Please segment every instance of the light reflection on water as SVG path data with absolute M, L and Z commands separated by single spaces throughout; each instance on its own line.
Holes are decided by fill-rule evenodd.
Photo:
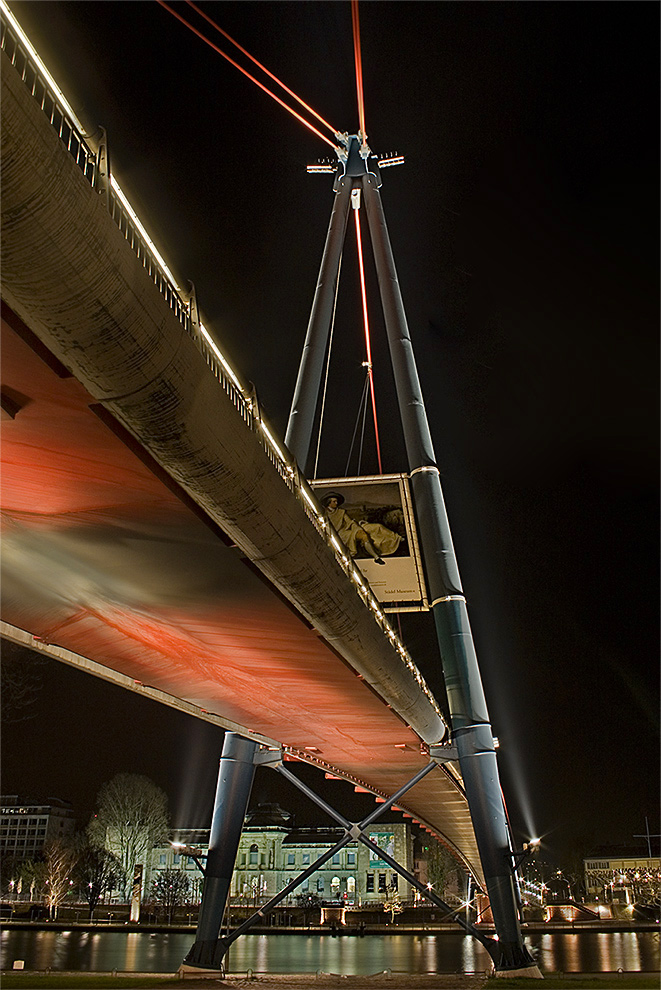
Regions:
M 247 935 L 233 943 L 226 960 L 229 972 L 303 973 L 321 971 L 346 975 L 367 975 L 386 970 L 414 973 L 443 972 L 484 972 L 490 965 L 488 954 L 479 941 L 459 933 L 445 933 L 437 935 L 384 935 L 360 937 L 320 935 Z M 23 959 L 27 970 L 60 970 L 102 972 L 175 972 L 192 944 L 192 935 L 180 933 L 161 934 L 112 932 L 5 930 L 0 937 L 0 967 L 10 970 L 15 959 Z M 659 937 L 653 932 L 583 932 L 533 933 L 525 938 L 542 972 L 659 971 Z
M 395 972 L 450 972 L 479 969 L 484 972 L 489 962 L 487 954 L 478 944 L 476 951 L 473 939 L 451 934 L 439 938 L 435 936 L 393 935 L 357 937 L 301 936 L 276 937 L 267 935 L 257 935 L 238 940 L 230 949 L 227 965 L 230 972 L 244 972 L 251 967 L 254 971 L 276 973 L 320 971 L 348 975 L 364 975 L 387 970 Z
M 530 936 L 529 940 L 539 966 L 543 972 L 557 971 L 568 972 L 612 972 L 621 969 L 625 971 L 657 971 L 659 967 L 659 936 L 653 932 L 584 932 L 536 934 Z

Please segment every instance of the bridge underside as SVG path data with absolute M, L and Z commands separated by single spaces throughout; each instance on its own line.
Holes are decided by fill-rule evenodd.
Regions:
M 2 424 L 2 619 L 47 643 L 52 643 L 189 703 L 204 712 L 217 713 L 229 728 L 291 747 L 309 759 L 321 761 L 383 793 L 392 793 L 426 761 L 420 752 L 420 739 L 340 658 L 324 638 L 275 591 L 237 547 L 187 499 L 142 451 L 130 449 L 97 415 L 91 398 L 74 377 L 61 378 L 23 339 L 30 336 L 12 314 L 5 312 L 21 336 L 2 320 L 2 392 L 21 408 Z M 472 834 L 464 797 L 441 769 L 408 797 L 407 807 L 447 836 L 463 852 Z
M 275 467 L 188 335 L 18 79 L 7 73 L 3 55 L 2 513 L 3 527 L 2 615 L 5 622 L 42 640 L 170 695 L 238 732 L 280 744 L 382 794 L 392 794 L 428 761 L 420 745 L 438 740 L 439 723 L 432 707 Z M 450 764 L 433 772 L 407 795 L 406 809 L 444 839 L 481 881 L 475 837 L 458 770 Z

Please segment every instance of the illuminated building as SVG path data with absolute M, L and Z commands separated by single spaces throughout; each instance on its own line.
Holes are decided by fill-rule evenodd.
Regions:
M 343 835 L 343 829 L 331 827 L 294 828 L 291 816 L 276 805 L 260 805 L 246 820 L 238 851 L 230 892 L 233 904 L 257 905 L 266 901 L 307 868 Z M 324 864 L 293 892 L 292 897 L 310 895 L 325 901 L 338 901 L 348 906 L 382 901 L 395 890 L 403 901 L 413 897 L 410 885 L 363 844 L 356 841 L 349 844 Z M 180 849 L 195 849 L 197 859 L 204 859 L 208 846 L 209 831 L 186 829 L 173 832 L 174 844 L 154 848 L 146 881 L 146 897 L 149 884 L 162 869 L 181 869 L 187 871 L 196 890 L 203 875 L 192 858 Z M 368 835 L 410 872 L 414 872 L 413 836 L 410 825 L 403 823 L 379 824 Z
M 32 859 L 41 852 L 46 842 L 50 840 L 68 838 L 73 832 L 76 824 L 71 803 L 55 798 L 49 798 L 40 802 L 33 800 L 19 801 L 19 795 L 2 795 L 0 799 L 0 854 L 4 858 L 15 858 L 21 860 Z
M 584 860 L 584 871 L 587 900 L 624 906 L 657 902 L 661 899 L 661 859 L 659 855 L 653 856 L 646 855 L 643 851 L 637 854 L 634 850 L 625 848 L 620 850 L 612 849 L 589 857 Z

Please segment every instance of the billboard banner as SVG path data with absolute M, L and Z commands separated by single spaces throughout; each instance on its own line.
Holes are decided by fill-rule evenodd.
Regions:
M 381 831 L 377 832 L 368 832 L 368 838 L 386 852 L 390 857 L 395 858 L 395 838 L 394 833 Z M 379 858 L 377 852 L 369 848 L 369 868 L 385 868 L 389 866 L 385 861 Z
M 323 506 L 328 519 L 386 611 L 420 611 L 428 609 L 421 558 L 418 544 L 408 478 L 406 474 L 395 474 L 313 480 L 309 482 Z

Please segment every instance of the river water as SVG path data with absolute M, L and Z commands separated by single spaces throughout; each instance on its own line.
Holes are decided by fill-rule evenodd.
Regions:
M 370 935 L 364 937 L 320 935 L 246 935 L 231 946 L 226 962 L 229 973 L 246 973 L 249 968 L 256 973 L 313 973 L 320 971 L 345 975 L 367 975 L 386 970 L 409 973 L 485 971 L 489 966 L 488 954 L 474 938 L 457 933 Z M 79 971 L 175 972 L 192 944 L 193 935 L 180 933 L 131 933 L 91 931 L 4 930 L 0 939 L 0 968 L 11 969 L 15 960 L 24 960 L 25 969 Z M 659 971 L 659 934 L 652 932 L 580 932 L 531 933 L 526 940 L 542 971 L 586 972 L 631 971 Z

